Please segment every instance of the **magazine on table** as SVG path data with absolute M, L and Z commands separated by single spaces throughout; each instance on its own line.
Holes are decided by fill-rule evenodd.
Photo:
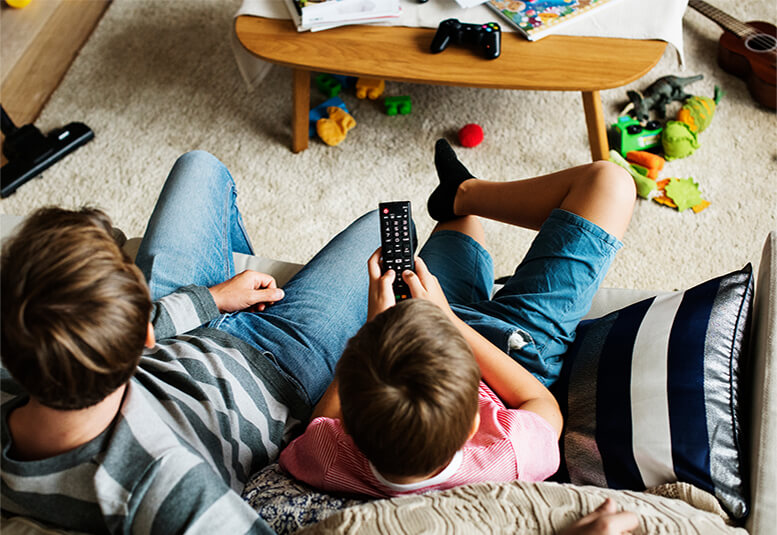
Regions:
M 400 16 L 401 9 L 399 0 L 284 0 L 294 23 L 299 31 L 316 30 L 326 29 L 348 24 L 363 24 L 375 22 L 384 22 Z
M 530 40 L 534 41 L 553 33 L 566 24 L 579 19 L 595 11 L 615 3 L 620 0 L 486 0 L 485 5 L 497 13 L 512 26 Z

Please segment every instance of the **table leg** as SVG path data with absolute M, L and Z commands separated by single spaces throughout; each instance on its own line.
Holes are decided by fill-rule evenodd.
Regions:
M 582 96 L 588 134 L 592 157 L 594 161 L 609 159 L 609 147 L 599 91 L 583 91 Z
M 292 131 L 292 149 L 295 154 L 308 148 L 309 130 L 310 90 L 310 71 L 302 69 L 293 69 L 293 108 Z

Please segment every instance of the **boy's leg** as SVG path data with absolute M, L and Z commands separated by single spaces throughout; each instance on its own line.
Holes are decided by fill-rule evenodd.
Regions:
M 547 385 L 554 380 L 560 366 L 560 357 L 573 338 L 575 327 L 590 307 L 590 303 L 613 258 L 630 219 L 635 197 L 634 184 L 629 176 L 607 162 L 599 162 L 536 178 L 513 182 L 489 182 L 470 178 L 470 174 L 453 167 L 464 179 L 459 180 L 453 195 L 449 195 L 450 213 L 477 215 L 540 230 L 525 258 L 502 290 L 491 300 L 483 300 L 468 306 L 453 306 L 454 310 L 471 325 L 525 366 Z M 439 186 L 429 203 L 442 199 Z M 451 149 L 445 156 L 454 155 Z
M 195 284 L 209 287 L 224 281 L 234 275 L 233 252 L 252 254 L 252 249 L 237 208 L 235 183 L 225 166 L 208 152 L 194 151 L 185 154 L 178 159 L 170 172 L 151 216 L 135 262 L 146 276 L 154 301 L 186 285 Z
M 559 208 L 576 214 L 592 222 L 621 240 L 630 220 L 636 194 L 634 183 L 627 173 L 614 163 L 600 161 L 533 178 L 503 182 L 480 180 L 476 178 L 462 165 L 446 141 L 439 140 L 435 148 L 435 161 L 440 183 L 429 198 L 429 213 L 440 222 L 467 215 L 475 215 L 531 229 L 538 230 L 553 210 Z
M 333 378 L 334 368 L 347 342 L 366 321 L 369 285 L 367 260 L 380 244 L 377 212 L 373 211 L 359 218 L 334 238 L 283 287 L 285 295 L 283 299 L 259 313 L 242 312 L 226 316 L 215 326 L 240 338 L 259 348 L 287 374 L 292 376 L 306 392 L 311 404 L 317 402 Z

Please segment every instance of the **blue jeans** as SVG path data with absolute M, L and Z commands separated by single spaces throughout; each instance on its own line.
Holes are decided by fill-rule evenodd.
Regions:
M 367 259 L 380 244 L 377 214 L 373 211 L 359 218 L 334 238 L 296 275 L 284 286 L 285 298 L 259 313 L 243 311 L 222 315 L 208 324 L 255 346 L 274 364 L 297 381 L 308 396 L 311 405 L 317 402 L 333 378 L 334 368 L 347 342 L 366 321 L 368 297 Z M 249 254 L 253 251 L 236 204 L 236 190 L 234 180 L 221 162 L 206 152 L 194 151 L 180 157 L 170 173 L 153 212 L 135 261 L 146 276 L 154 301 L 192 283 L 209 287 L 235 276 L 232 252 Z M 269 233 L 280 232 L 284 229 L 268 229 Z

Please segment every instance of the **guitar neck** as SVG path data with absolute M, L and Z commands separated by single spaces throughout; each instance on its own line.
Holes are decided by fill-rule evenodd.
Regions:
M 738 20 L 715 7 L 701 0 L 689 0 L 689 6 L 715 22 L 723 28 L 735 34 L 741 39 L 758 32 L 756 29 Z

